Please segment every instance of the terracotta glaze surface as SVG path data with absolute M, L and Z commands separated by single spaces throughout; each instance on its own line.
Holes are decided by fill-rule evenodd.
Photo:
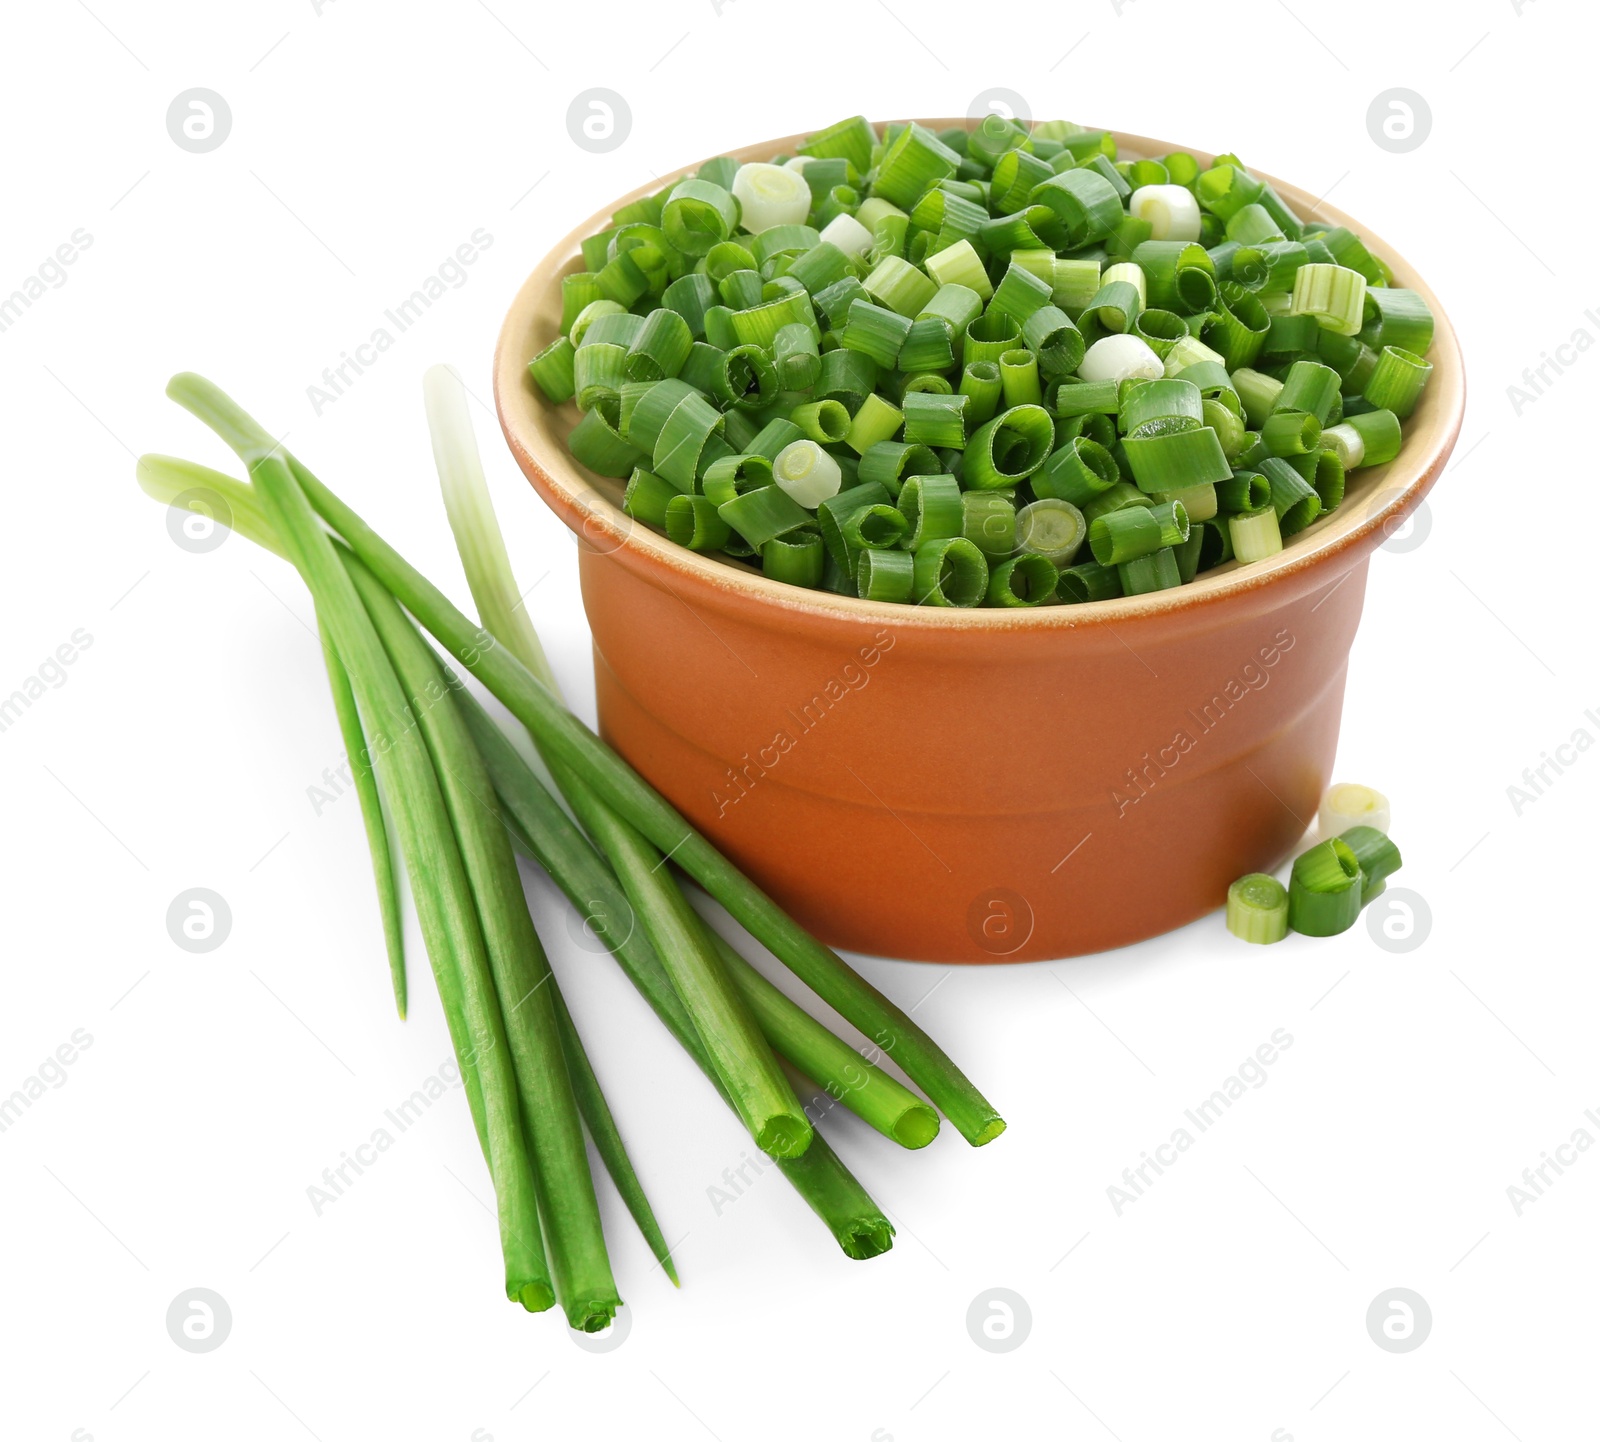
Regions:
M 526 362 L 558 333 L 560 276 L 579 267 L 578 244 L 622 204 L 665 183 L 657 180 L 585 220 L 534 269 L 507 314 L 495 357 L 495 397 L 507 442 L 536 491 L 579 536 L 582 594 L 593 636 L 601 734 L 717 845 L 824 941 L 853 950 L 924 961 L 991 962 L 1068 956 L 1135 942 L 1219 908 L 1234 877 L 1274 866 L 1301 837 L 1331 776 L 1350 646 L 1360 619 L 1369 557 L 1440 475 L 1460 428 L 1465 392 L 1460 347 L 1438 300 L 1406 262 L 1367 227 L 1291 185 L 1267 176 L 1297 213 L 1351 226 L 1435 312 L 1434 373 L 1395 463 L 1356 472 L 1345 501 L 1262 563 L 1223 566 L 1174 591 L 1085 605 L 1026 610 L 958 610 L 876 604 L 772 583 L 744 565 L 680 549 L 620 511 L 621 483 L 591 476 L 564 448 L 578 412 L 547 403 L 527 376 Z M 1180 146 L 1118 133 L 1122 155 L 1164 154 Z M 745 160 L 790 150 L 804 137 L 791 135 L 732 152 Z

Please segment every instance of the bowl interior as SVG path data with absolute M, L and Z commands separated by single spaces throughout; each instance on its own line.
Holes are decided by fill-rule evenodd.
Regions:
M 534 268 L 507 314 L 495 357 L 495 396 L 507 440 L 536 487 L 563 519 L 587 540 L 631 559 L 669 568 L 690 583 L 746 593 L 768 604 L 800 612 L 889 617 L 904 625 L 983 628 L 1076 626 L 1194 605 L 1300 573 L 1353 546 L 1364 553 L 1409 512 L 1438 476 L 1460 429 L 1466 391 L 1459 343 L 1438 299 L 1410 264 L 1369 227 L 1288 182 L 1259 171 L 1302 219 L 1316 218 L 1352 228 L 1391 268 L 1396 282 L 1425 296 L 1436 320 L 1432 377 L 1405 429 L 1404 448 L 1394 463 L 1354 471 L 1344 502 L 1292 538 L 1278 555 L 1247 565 L 1228 562 L 1173 590 L 1079 606 L 1012 609 L 889 606 L 773 582 L 742 562 L 680 548 L 621 512 L 623 482 L 595 476 L 570 457 L 565 440 L 580 416 L 574 404 L 553 405 L 544 398 L 527 373 L 527 361 L 558 334 L 561 314 L 560 280 L 581 267 L 580 241 L 604 226 L 613 210 L 695 169 L 698 162 L 628 193 L 581 223 Z M 1189 147 L 1115 131 L 1120 157 L 1159 155 Z M 802 134 L 768 140 L 728 152 L 744 162 L 791 150 L 806 137 Z M 960 119 L 924 119 L 921 123 L 935 129 L 971 123 Z M 1204 165 L 1214 158 L 1210 152 L 1190 150 Z

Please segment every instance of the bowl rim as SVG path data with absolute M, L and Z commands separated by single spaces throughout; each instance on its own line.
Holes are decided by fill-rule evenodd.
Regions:
M 535 265 L 512 300 L 497 341 L 493 365 L 495 405 L 507 443 L 536 490 L 581 541 L 638 569 L 662 568 L 703 596 L 750 602 L 815 621 L 860 622 L 945 631 L 1049 631 L 1147 619 L 1179 611 L 1193 613 L 1297 580 L 1305 588 L 1334 563 L 1341 577 L 1419 502 L 1440 475 L 1460 433 L 1465 405 L 1465 374 L 1458 337 L 1436 295 L 1405 258 L 1378 234 L 1319 197 L 1256 168 L 1251 173 L 1272 184 L 1300 217 L 1314 215 L 1351 228 L 1389 265 L 1396 281 L 1421 293 L 1435 315 L 1431 381 L 1412 417 L 1399 458 L 1362 476 L 1366 506 L 1329 512 L 1272 557 L 1243 566 L 1230 562 L 1169 590 L 1078 605 L 957 608 L 873 602 L 771 580 L 751 569 L 682 548 L 625 514 L 602 487 L 611 484 L 579 467 L 552 428 L 557 416 L 577 417 L 572 403 L 553 407 L 528 377 L 537 313 L 549 287 L 581 263 L 580 242 L 605 225 L 613 211 L 696 170 L 704 158 L 630 190 L 578 224 Z M 1112 131 L 1120 153 L 1160 155 L 1183 149 L 1208 165 L 1216 154 L 1126 132 Z M 721 152 L 746 162 L 791 150 L 813 132 L 801 132 Z M 917 120 L 933 130 L 974 125 L 967 117 Z

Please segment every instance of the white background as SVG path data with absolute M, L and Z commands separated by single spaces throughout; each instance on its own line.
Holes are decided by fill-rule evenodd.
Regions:
M 7 441 L 0 693 L 10 694 L 80 627 L 93 641 L 0 739 L 6 920 L 0 1094 L 10 1094 L 80 1027 L 93 1041 L 0 1139 L 5 1304 L 0 1331 L 0 1433 L 9 1439 L 499 1439 L 570 1435 L 877 1441 L 982 1437 L 1556 1439 L 1592 1434 L 1599 1154 L 1581 1157 L 1519 1217 L 1505 1190 L 1600 1107 L 1592 926 L 1595 751 L 1516 814 L 1506 788 L 1579 727 L 1600 739 L 1593 639 L 1593 353 L 1517 415 L 1505 388 L 1581 326 L 1597 338 L 1590 31 L 1563 0 L 1193 6 L 1154 0 L 1027 6 L 682 0 L 646 5 L 259 3 L 237 6 L 92 0 L 8 10 L 0 103 L 8 154 L 0 294 L 10 292 L 80 226 L 93 244 L 0 339 Z M 427 572 L 465 598 L 428 457 L 419 376 L 449 360 L 487 402 L 492 340 L 521 276 L 575 220 L 669 166 L 848 115 L 959 114 L 992 86 L 1020 91 L 1035 113 L 1238 152 L 1365 219 L 1429 275 L 1463 338 L 1472 393 L 1456 464 L 1434 491 L 1424 543 L 1376 557 L 1352 663 L 1338 771 L 1391 794 L 1405 874 L 1433 916 L 1423 945 L 1391 955 L 1360 925 L 1338 939 L 1247 951 L 1213 917 L 1141 947 L 1066 963 L 956 970 L 863 960 L 870 977 L 917 1013 L 1000 1105 L 1012 1129 L 978 1153 L 947 1133 L 923 1154 L 898 1153 L 849 1119 L 830 1135 L 900 1227 L 891 1255 L 851 1264 L 774 1175 L 716 1214 L 707 1193 L 748 1144 L 611 963 L 574 946 L 552 889 L 533 883 L 536 914 L 685 1278 L 675 1294 L 611 1196 L 604 1203 L 632 1332 L 607 1356 L 574 1347 L 555 1313 L 529 1317 L 503 1302 L 487 1181 L 458 1092 L 317 1217 L 305 1191 L 449 1054 L 416 937 L 411 1021 L 394 1021 L 359 816 L 348 796 L 315 814 L 306 792 L 341 755 L 304 592 L 290 569 L 235 538 L 205 556 L 182 551 L 133 481 L 133 455 L 153 449 L 231 465 L 213 438 L 161 395 L 170 372 L 197 368 L 245 401 Z M 477 411 L 493 489 L 538 623 L 569 695 L 592 696 L 572 542 L 513 469 L 486 407 Z M 1278 1027 L 1294 1037 L 1268 1077 L 1120 1217 L 1106 1191 Z M 305 390 L 480 226 L 494 242 L 448 295 L 319 417 Z M 567 105 L 593 85 L 627 98 L 632 133 L 609 155 L 589 156 L 568 138 Z M 193 956 L 168 939 L 168 903 L 196 885 L 226 897 L 233 927 L 222 948 Z M 194 85 L 226 97 L 233 129 L 219 149 L 191 155 L 168 138 L 167 105 Z M 1397 1285 L 1422 1294 L 1434 1320 L 1421 1348 L 1393 1356 L 1368 1338 L 1367 1305 Z M 168 1303 L 194 1286 L 225 1297 L 233 1327 L 220 1349 L 194 1356 L 168 1338 Z M 1368 103 L 1394 85 L 1422 94 L 1433 118 L 1425 144 L 1394 155 L 1369 137 Z M 994 1286 L 1021 1294 L 1033 1319 L 1023 1346 L 994 1356 L 968 1337 L 968 1304 Z

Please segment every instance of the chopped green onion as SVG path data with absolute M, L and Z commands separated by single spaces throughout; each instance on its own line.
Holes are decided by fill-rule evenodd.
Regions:
M 959 536 L 926 540 L 914 550 L 913 596 L 918 604 L 938 606 L 976 607 L 987 593 L 988 567 L 983 554 L 973 543 Z
M 529 362 L 530 375 L 548 400 L 555 404 L 561 404 L 572 399 L 576 393 L 574 369 L 575 351 L 572 341 L 565 335 L 559 335 Z
M 1402 867 L 1401 853 L 1385 831 L 1371 825 L 1356 825 L 1345 830 L 1338 838 L 1351 850 L 1360 866 L 1362 875 L 1362 892 L 1361 903 L 1363 907 L 1385 888 L 1387 878 Z
M 1261 440 L 1272 456 L 1294 456 L 1312 453 L 1319 449 L 1322 431 L 1316 417 L 1308 412 L 1279 409 L 1267 417 L 1261 428 Z
M 912 392 L 904 397 L 905 441 L 932 447 L 962 448 L 966 442 L 965 416 L 969 397 L 964 394 L 941 395 Z
M 903 413 L 877 393 L 868 396 L 856 412 L 844 440 L 859 455 L 880 442 L 892 440 L 903 424 Z
M 1367 286 L 1366 278 L 1358 272 L 1341 266 L 1314 263 L 1301 266 L 1295 272 L 1290 307 L 1290 315 L 1310 315 L 1321 326 L 1341 335 L 1354 336 L 1361 330 Z
M 1163 361 L 1145 341 L 1133 335 L 1116 334 L 1104 336 L 1090 345 L 1077 373 L 1085 381 L 1121 381 L 1131 378 L 1159 379 L 1165 374 Z
M 838 461 L 813 440 L 803 439 L 791 443 L 779 452 L 773 463 L 774 481 L 779 490 L 802 507 L 812 510 L 840 489 L 842 474 Z M 757 545 L 753 538 L 746 534 L 746 539 Z
M 1292 364 L 1271 407 L 1276 411 L 1302 411 L 1312 414 L 1320 425 L 1326 425 L 1340 401 L 1340 381 L 1337 371 L 1316 361 L 1300 360 Z
M 1023 404 L 1009 408 L 976 429 L 966 447 L 962 479 L 967 488 L 982 490 L 1007 489 L 1024 480 L 1042 465 L 1052 446 L 1054 427 L 1048 413 L 1038 404 Z
M 664 526 L 669 539 L 694 551 L 712 551 L 721 549 L 729 538 L 731 526 L 719 515 L 716 503 L 705 495 L 681 494 L 673 497 L 666 506 Z
M 1228 517 L 1228 535 L 1234 556 L 1241 564 L 1248 564 L 1280 552 L 1283 548 L 1278 514 L 1270 502 L 1257 510 L 1235 513 Z
M 1269 481 L 1257 472 L 1235 471 L 1227 480 L 1217 482 L 1214 488 L 1219 511 L 1230 513 L 1253 512 L 1271 504 L 1271 490 Z
M 1227 896 L 1226 925 L 1232 934 L 1249 943 L 1270 944 L 1284 939 L 1288 932 L 1289 895 L 1277 878 L 1263 873 L 1252 873 L 1239 878 L 1230 885 Z
M 1187 417 L 1148 421 L 1137 433 L 1124 438 L 1123 449 L 1137 485 L 1147 492 L 1172 492 L 1228 479 L 1232 471 L 1215 431 Z
M 1017 540 L 1020 551 L 1041 555 L 1059 570 L 1071 565 L 1086 537 L 1088 526 L 1083 513 L 1069 502 L 1046 497 L 1020 509 L 1017 516 Z
M 952 285 L 959 285 L 977 294 L 982 302 L 986 302 L 993 296 L 993 287 L 981 258 L 970 240 L 964 238 L 929 255 L 924 263 L 927 273 L 941 288 Z
M 1418 292 L 1405 288 L 1374 286 L 1369 283 L 1364 302 L 1364 320 L 1361 337 L 1364 343 L 1375 350 L 1393 346 L 1421 357 L 1432 343 L 1435 321 L 1428 304 Z
M 810 524 L 813 520 L 811 512 L 798 504 L 779 486 L 775 484 L 749 491 L 719 505 L 719 515 L 757 552 L 770 540 Z
M 959 391 L 968 401 L 965 414 L 967 422 L 975 427 L 990 420 L 999 406 L 1003 393 L 1003 385 L 997 361 L 970 361 L 964 368 Z
M 1321 501 L 1312 485 L 1280 457 L 1268 456 L 1260 461 L 1259 470 L 1269 483 L 1273 509 L 1278 519 L 1279 532 L 1282 537 L 1291 536 L 1312 523 L 1322 511 Z M 1239 550 L 1238 539 L 1235 535 L 1235 551 Z
M 705 180 L 688 179 L 677 182 L 662 209 L 661 225 L 668 240 L 677 249 L 689 255 L 704 255 L 714 245 L 729 238 L 738 224 L 739 210 L 734 197 L 721 186 Z
M 1187 539 L 1190 527 L 1186 512 L 1180 502 L 1168 502 L 1151 507 L 1126 507 L 1096 518 L 1088 527 L 1088 541 L 1096 562 L 1104 566 L 1119 565 L 1162 548 L 1177 546 Z
M 1390 824 L 1390 804 L 1387 798 L 1372 788 L 1352 783 L 1338 783 L 1328 789 L 1319 805 L 1318 818 L 1319 833 L 1324 839 L 1341 835 L 1352 827 L 1365 826 L 1387 834 Z
M 1216 486 L 1210 483 L 1206 483 L 1178 491 L 1156 493 L 1154 499 L 1158 505 L 1174 501 L 1181 505 L 1192 526 L 1215 517 L 1219 510 Z
M 1385 345 L 1378 354 L 1377 362 L 1362 392 L 1365 398 L 1375 406 L 1393 412 L 1395 416 L 1402 419 L 1411 415 L 1433 369 L 1433 365 L 1418 355 L 1393 345 Z
M 1351 926 L 1361 911 L 1363 885 L 1362 868 L 1350 846 L 1340 839 L 1334 838 L 1319 843 L 1297 857 L 1291 870 L 1288 917 L 1290 927 L 1303 935 L 1326 936 L 1338 934 Z
M 1027 349 L 1015 349 L 1002 353 L 999 363 L 1004 401 L 1008 408 L 1024 405 L 1038 406 L 1042 400 L 1038 362 L 1033 352 Z
M 1200 210 L 1191 191 L 1182 185 L 1159 183 L 1143 185 L 1133 191 L 1128 200 L 1127 209 L 1131 215 L 1149 221 L 1152 227 L 1152 238 L 1159 241 L 1194 241 L 1199 239 L 1201 226 Z
M 963 528 L 962 494 L 955 477 L 948 475 L 915 475 L 907 479 L 898 499 L 898 505 L 912 525 L 907 544 L 913 549 L 919 549 L 927 542 L 960 536 Z
M 858 594 L 861 599 L 880 602 L 903 603 L 911 601 L 914 582 L 914 561 L 912 553 L 899 550 L 869 550 L 862 553 L 856 571 Z
M 1001 562 L 990 571 L 986 593 L 989 604 L 1006 607 L 1032 607 L 1053 602 L 1060 577 L 1057 568 L 1048 558 L 1036 552 L 1025 552 Z
M 1165 547 L 1117 565 L 1116 569 L 1124 594 L 1130 596 L 1175 588 L 1183 583 L 1175 552 L 1172 547 Z
M 826 551 L 821 537 L 813 531 L 793 530 L 772 538 L 760 548 L 763 573 L 771 579 L 813 589 L 821 585 Z
M 1078 436 L 1053 452 L 1031 478 L 1032 488 L 1039 498 L 1054 497 L 1080 507 L 1106 491 L 1119 480 L 1120 472 L 1114 457 L 1107 449 L 1085 436 Z
M 1017 541 L 1017 512 L 1015 502 L 1006 493 L 969 491 L 962 494 L 963 521 L 961 534 L 971 541 L 989 558 L 1010 556 L 1015 550 Z
M 1120 580 L 1116 568 L 1100 566 L 1097 562 L 1088 562 L 1061 570 L 1057 594 L 1066 604 L 1080 604 L 1117 597 L 1123 594 Z
M 732 194 L 739 204 L 739 222 L 743 229 L 757 235 L 781 225 L 804 224 L 812 204 L 811 190 L 803 175 L 781 166 L 756 162 L 747 162 L 739 166 L 732 179 Z

